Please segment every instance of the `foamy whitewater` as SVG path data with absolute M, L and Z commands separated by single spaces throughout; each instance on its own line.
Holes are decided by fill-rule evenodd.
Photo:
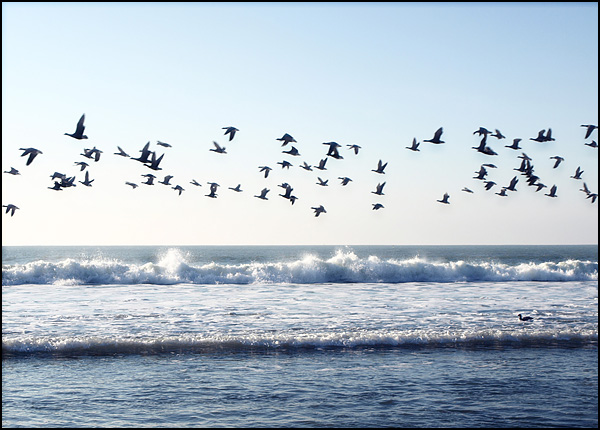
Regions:
M 588 399 L 578 403 L 577 419 L 570 399 L 558 416 L 537 410 L 529 423 L 501 415 L 491 416 L 482 406 L 465 418 L 454 414 L 452 425 L 476 426 L 597 425 L 598 258 L 596 246 L 416 247 L 322 247 L 3 247 L 2 283 L 3 287 L 3 426 L 78 425 L 64 417 L 83 412 L 63 408 L 64 416 L 49 411 L 31 418 L 23 401 L 22 385 L 40 378 L 47 381 L 49 389 L 58 398 L 56 380 L 49 381 L 49 374 L 69 379 L 74 363 L 61 361 L 57 367 L 54 360 L 75 357 L 86 360 L 90 380 L 99 379 L 74 397 L 79 401 L 106 386 L 106 372 L 119 362 L 135 374 L 147 371 L 170 386 L 185 372 L 195 384 L 176 385 L 174 398 L 186 404 L 188 390 L 197 390 L 201 381 L 187 373 L 191 367 L 210 365 L 211 373 L 231 360 L 245 369 L 246 385 L 234 389 L 240 368 L 221 370 L 213 384 L 250 403 L 257 400 L 242 394 L 257 388 L 261 400 L 263 382 L 246 365 L 268 375 L 274 389 L 284 382 L 271 369 L 283 357 L 294 357 L 295 369 L 288 377 L 314 380 L 309 387 L 296 380 L 295 389 L 283 396 L 306 414 L 302 419 L 284 414 L 257 415 L 249 420 L 248 413 L 196 416 L 143 421 L 132 411 L 116 422 L 100 412 L 89 420 L 81 416 L 83 425 L 262 426 L 433 426 L 448 425 L 444 413 L 436 418 L 427 402 L 411 417 L 396 414 L 385 419 L 372 418 L 387 400 L 355 419 L 334 420 L 296 400 L 314 398 L 313 385 L 328 381 L 328 398 L 339 393 L 340 378 L 347 368 L 362 367 L 369 353 L 370 367 L 343 377 L 346 382 L 390 378 L 390 368 L 412 367 L 431 386 L 450 371 L 464 379 L 473 372 L 461 360 L 448 368 L 449 351 L 467 355 L 466 361 L 485 354 L 499 370 L 507 360 L 532 369 L 548 367 L 548 374 L 533 383 L 545 384 L 553 372 L 563 372 L 578 359 L 582 367 L 568 377 L 582 380 L 570 397 Z M 398 408 L 397 397 L 421 392 L 421 386 L 406 394 L 407 385 L 387 384 L 388 408 Z M 498 390 L 514 386 L 510 379 L 526 367 L 497 377 Z M 360 407 L 359 398 L 331 407 Z M 587 387 L 595 391 L 595 408 L 586 406 L 590 397 Z M 134 381 L 120 382 L 124 391 L 136 390 Z M 518 313 L 535 318 L 529 322 L 519 321 Z M 51 365 L 52 372 L 40 374 L 38 369 Z M 158 385 L 149 393 L 157 397 L 162 389 Z M 486 401 L 504 402 L 506 398 L 493 398 Z M 357 395 L 355 386 L 346 395 Z M 477 382 L 465 385 L 477 390 Z M 157 406 L 141 402 L 141 408 Z M 518 389 L 537 390 L 534 385 Z M 426 366 L 429 377 L 420 373 Z

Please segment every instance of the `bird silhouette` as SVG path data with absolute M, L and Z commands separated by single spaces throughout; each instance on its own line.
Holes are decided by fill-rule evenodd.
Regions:
M 149 158 L 153 151 L 150 151 L 149 148 L 150 142 L 148 141 L 146 145 L 140 150 L 141 154 L 139 158 L 132 158 L 133 160 L 138 161 L 142 163 L 146 163 L 149 162 Z
M 101 154 L 104 152 L 94 147 L 91 149 L 84 148 L 84 153 L 80 154 L 87 158 L 94 159 L 95 162 L 98 162 L 100 160 Z
M 140 176 L 147 177 L 146 182 L 142 182 L 142 184 L 150 185 L 154 185 L 154 182 L 153 182 L 156 177 L 155 175 L 151 174 L 144 174 Z
M 435 144 L 442 144 L 446 142 L 441 140 L 440 139 L 443 132 L 443 127 L 440 127 L 435 133 L 432 139 L 426 140 L 422 140 L 425 142 L 429 142 Z
M 495 133 L 493 134 L 490 135 L 499 139 L 503 139 L 506 137 L 497 129 L 495 129 Z
M 499 193 L 495 193 L 496 195 L 503 196 L 507 196 L 506 191 L 507 190 L 506 187 L 503 187 Z
M 552 136 L 552 131 L 550 127 L 547 131 L 545 136 L 544 137 L 544 141 L 555 141 L 555 140 Z
M 581 176 L 584 171 L 580 169 L 580 166 L 578 166 L 574 175 L 572 176 L 570 176 L 570 178 L 577 179 L 581 179 Z
M 282 151 L 282 153 L 286 153 L 291 155 L 294 156 L 299 156 L 300 154 L 298 150 L 298 149 L 293 146 L 292 146 L 290 150 L 288 151 Z
M 381 158 L 378 163 L 378 165 L 376 169 L 372 169 L 371 171 L 381 174 L 385 174 L 384 170 L 388 163 L 383 164 Z
M 443 203 L 446 204 L 450 204 L 449 200 L 449 196 L 450 197 L 448 193 L 444 193 L 443 198 L 441 200 L 437 200 L 437 202 Z
M 352 179 L 348 177 L 339 177 L 337 178 L 341 180 L 341 185 L 344 186 L 346 186 Z
M 557 156 L 548 157 L 551 159 L 555 159 L 555 164 L 554 162 L 553 168 L 557 168 L 564 159 L 563 157 Z
M 285 133 L 281 138 L 277 138 L 276 140 L 284 142 L 282 144 L 282 146 L 286 146 L 288 143 L 292 142 L 297 143 L 295 139 L 290 135 L 287 133 Z
M 212 198 L 217 198 L 218 196 L 216 192 L 219 186 L 221 186 L 217 183 L 213 182 L 207 182 L 210 186 L 210 193 L 204 196 L 206 196 Z
M 157 141 L 156 144 L 160 146 L 167 147 L 172 147 L 172 145 L 168 143 L 160 141 Z
M 79 140 L 84 139 L 88 139 L 88 137 L 87 136 L 83 134 L 85 128 L 84 124 L 85 118 L 85 114 L 83 114 L 80 118 L 77 124 L 75 132 L 71 134 L 67 133 L 64 133 L 64 134 Z
M 586 198 L 591 198 L 591 203 L 593 204 L 596 200 L 598 196 L 598 194 L 597 193 L 593 193 L 589 192 Z
M 360 148 L 361 150 L 361 146 L 354 144 L 348 144 L 345 146 L 348 146 L 350 150 L 354 150 L 355 155 L 357 155 L 359 151 Z
M 125 157 L 131 157 L 119 146 L 117 146 L 119 152 L 115 152 L 114 155 L 117 155 Z
M 315 217 L 317 217 L 322 213 L 327 213 L 323 205 L 321 205 L 317 207 L 311 207 L 315 212 Z
M 229 189 L 234 191 L 237 192 L 242 192 L 243 190 L 241 188 L 241 184 L 239 184 L 235 187 L 229 187 Z
M 545 142 L 546 140 L 545 134 L 546 130 L 544 129 L 543 129 L 538 132 L 538 136 L 535 138 L 530 138 L 529 140 L 540 142 Z
M 383 190 L 384 185 L 385 187 L 386 182 L 382 182 L 384 183 L 380 183 L 376 186 L 376 190 L 375 191 L 371 191 L 371 193 L 378 195 L 384 195 Z
M 73 164 L 80 166 L 80 171 L 82 171 L 89 166 L 88 163 L 81 161 L 80 162 L 76 162 Z
M 85 177 L 84 181 L 78 181 L 82 184 L 86 186 L 90 187 L 92 182 L 94 181 L 94 179 L 90 180 L 89 177 L 89 171 L 86 171 L 85 173 Z
M 491 189 L 495 184 L 496 186 L 496 182 L 492 181 L 484 181 L 484 186 L 486 190 L 486 191 Z
M 36 157 L 37 155 L 42 154 L 43 154 L 43 152 L 35 148 L 20 148 L 20 150 L 24 151 L 21 156 L 25 156 L 29 155 L 29 156 L 26 162 L 26 165 L 29 166 Z
M 267 194 L 270 190 L 266 188 L 263 188 L 261 191 L 260 195 L 256 195 L 253 197 L 256 197 L 260 199 L 267 200 L 269 199 L 266 196 Z
M 231 141 L 234 137 L 237 131 L 240 131 L 236 128 L 231 126 L 229 127 L 223 127 L 221 128 L 226 130 L 224 134 L 225 135 L 229 134 L 229 141 Z
M 372 204 L 373 206 L 372 210 L 378 210 L 382 208 L 384 208 L 384 206 L 383 205 L 379 203 L 374 203 L 376 204 Z
M 193 178 L 191 182 L 190 180 L 190 183 L 196 186 L 203 186 L 199 183 L 194 179 Z
M 279 163 L 282 167 L 282 169 L 284 168 L 288 168 L 288 170 L 290 166 L 294 166 L 291 163 L 285 160 L 281 161 L 283 162 L 277 162 L 278 165 Z
M 417 142 L 416 138 L 413 138 L 412 145 L 409 147 L 404 147 L 407 149 L 414 151 L 420 151 L 420 149 L 418 149 L 418 147 L 420 144 L 421 143 Z
M 57 181 L 54 181 L 54 186 L 52 187 L 47 187 L 48 189 L 55 190 L 59 191 L 62 190 L 61 184 Z
M 20 175 L 20 174 L 19 170 L 18 170 L 13 167 L 12 166 L 10 171 L 4 171 L 4 173 L 7 173 L 13 175 Z
M 163 158 L 165 154 L 164 153 L 158 158 L 156 158 L 156 153 L 152 151 L 151 161 L 150 159 L 150 164 L 144 164 L 149 168 L 157 171 L 162 169 L 159 165 Z
M 520 314 L 518 314 L 519 320 L 522 321 L 531 321 L 535 319 L 529 316 L 526 316 L 524 317 Z
M 462 187 L 464 188 L 460 191 L 463 191 L 469 193 L 475 193 L 472 190 L 466 187 Z
M 217 153 L 226 154 L 226 149 L 225 147 L 221 147 L 216 141 L 213 141 L 213 145 L 216 147 L 214 148 L 209 149 L 209 151 L 212 151 Z
M 125 182 L 125 184 L 131 186 L 133 190 L 134 189 L 138 187 L 139 186 L 135 183 L 129 182 Z
M 510 145 L 505 145 L 505 147 L 515 150 L 518 150 L 523 148 L 519 147 L 519 142 L 523 139 L 519 138 L 514 138 L 513 141 L 514 142 Z
M 324 180 L 319 177 L 317 178 L 319 182 L 315 183 L 318 185 L 323 186 L 328 186 L 328 180 Z
M 171 187 L 171 188 L 177 191 L 178 191 L 178 195 L 181 195 L 184 190 L 185 192 L 185 189 L 179 185 L 175 185 L 177 186 Z
M 472 178 L 474 179 L 485 180 L 485 178 L 488 173 L 487 169 L 482 165 L 480 168 L 480 170 L 476 172 L 474 172 L 478 175 Z
M 326 162 L 327 162 L 327 158 L 323 159 L 321 159 L 318 166 L 315 166 L 316 169 L 321 170 L 327 170 L 325 166 Z
M 485 128 L 483 127 L 479 127 L 479 129 L 472 133 L 474 134 L 472 135 L 477 134 L 480 136 L 484 135 L 491 134 L 491 132 Z
M 586 130 L 585 139 L 589 138 L 593 131 L 598 128 L 598 126 L 589 124 L 591 125 L 581 125 L 581 127 L 586 127 Z
M 264 177 L 266 178 L 268 177 L 269 173 L 272 169 L 270 167 L 266 166 L 259 166 L 260 172 L 264 172 Z
M 157 182 L 166 185 L 171 185 L 170 182 L 170 180 L 175 176 L 171 175 L 166 175 L 163 180 L 164 181 L 159 181 Z
M 551 188 L 549 193 L 545 194 L 546 196 L 553 197 L 557 197 L 556 193 L 557 189 L 557 186 L 555 185 L 554 184 Z
M 487 135 L 484 135 L 478 147 L 472 147 L 472 149 L 474 149 L 481 153 L 485 154 L 486 155 L 497 155 L 497 153 L 492 149 L 488 146 L 486 144 L 487 139 Z
M 591 141 L 593 142 L 588 143 L 584 143 L 584 145 L 589 146 L 593 148 L 597 148 L 598 146 L 597 142 L 593 140 Z
M 517 191 L 515 187 L 518 182 L 518 178 L 516 176 L 512 178 L 508 187 L 506 187 L 506 190 L 513 191 Z
M 6 209 L 5 213 L 7 214 L 10 212 L 11 217 L 14 216 L 15 211 L 20 208 L 13 204 L 7 204 L 9 205 L 4 205 L 2 206 L 7 208 Z
M 303 165 L 298 166 L 308 171 L 312 171 L 312 169 L 311 165 L 307 164 L 304 160 Z

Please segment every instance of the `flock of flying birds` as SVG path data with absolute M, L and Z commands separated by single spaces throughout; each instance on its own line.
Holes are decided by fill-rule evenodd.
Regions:
M 521 138 L 515 138 L 511 144 L 504 147 L 521 152 L 521 162 L 519 167 L 514 169 L 526 178 L 527 185 L 535 188 L 536 193 L 547 187 L 535 173 L 531 158 L 520 147 Z M 155 150 L 151 150 L 149 141 L 140 151 L 139 157 L 134 158 L 118 146 L 114 154 L 139 162 L 155 172 L 162 170 L 161 163 L 165 154 L 158 156 Z M 490 157 L 498 155 L 488 144 L 488 135 L 498 140 L 507 138 L 496 128 L 493 133 L 482 126 L 472 134 L 481 137 L 480 145 L 471 148 Z M 344 159 L 338 150 L 343 146 L 335 142 L 323 142 L 328 148 L 327 152 L 317 165 L 311 166 L 304 161 L 299 167 L 308 171 L 315 169 L 322 171 L 327 170 L 326 164 L 329 158 Z M 55 183 L 49 189 L 59 191 L 76 186 L 75 177 L 55 171 L 50 177 Z M 487 179 L 488 169 L 497 167 L 493 164 L 487 163 L 481 165 L 473 179 L 481 180 L 487 192 L 497 185 L 494 181 Z M 286 132 L 278 141 L 282 142 L 282 148 L 290 145 L 290 149 L 281 152 L 293 157 L 300 156 L 298 149 L 291 144 L 298 142 Z M 78 122 L 74 133 L 63 133 L 79 141 L 89 138 L 84 133 L 85 113 Z M 30 165 L 43 152 L 35 148 L 20 148 L 22 157 L 27 157 L 26 166 Z M 95 179 L 90 179 L 88 168 L 89 163 L 84 161 L 76 161 L 75 165 L 79 166 L 81 172 L 85 171 L 84 181 L 77 181 L 90 188 Z M 293 187 L 287 183 L 277 185 L 286 191 L 278 195 L 288 200 L 293 205 L 298 198 L 293 193 Z M 540 130 L 537 136 L 528 140 L 542 143 L 556 140 L 552 137 L 552 129 Z M 88 149 L 84 149 L 81 155 L 91 161 L 98 162 L 103 151 L 95 147 Z M 520 179 L 515 175 L 507 186 L 502 186 L 496 194 L 500 196 L 508 196 L 507 192 L 514 192 Z M 439 127 L 432 138 L 422 141 L 434 144 L 445 144 L 442 139 L 443 127 Z M 597 198 L 597 193 L 591 191 L 583 180 L 581 190 L 593 204 Z M 208 182 L 210 192 L 205 197 L 218 198 L 217 192 L 220 185 L 215 182 Z M 376 167 L 370 171 L 381 175 L 385 174 L 385 169 L 388 163 L 380 159 Z M 239 130 L 233 126 L 223 127 L 225 135 L 232 141 Z M 146 179 L 141 185 L 153 185 L 157 176 L 151 173 L 140 175 Z M 213 141 L 213 147 L 208 150 L 220 154 L 227 154 L 226 148 Z M 585 130 L 586 141 L 598 127 L 594 125 L 581 125 Z M 315 217 L 327 212 L 323 205 L 311 207 Z M 386 182 L 380 182 L 372 193 L 379 196 L 384 195 L 383 190 Z M 264 165 L 257 167 L 266 179 L 273 168 Z M 549 197 L 557 197 L 557 186 L 553 184 L 545 195 Z M 581 180 L 584 172 L 579 165 L 571 178 Z M 267 200 L 270 189 L 263 188 L 256 198 Z M 170 185 L 174 175 L 165 175 L 163 181 L 157 180 L 159 184 Z M 414 137 L 411 145 L 405 148 L 417 152 L 420 144 Z M 3 205 L 12 217 L 18 208 L 13 204 Z M 450 195 L 446 192 L 437 202 L 450 205 Z M 346 144 L 355 156 L 359 154 L 360 146 L 353 144 Z M 549 158 L 554 160 L 554 169 L 560 165 L 564 158 L 557 155 Z M 278 162 L 282 169 L 292 167 L 292 162 L 285 160 Z M 347 186 L 352 179 L 344 176 L 338 178 L 343 186 Z M 171 187 L 181 195 L 185 189 L 178 184 Z M 328 186 L 328 181 L 317 176 L 319 186 Z M 378 210 L 385 207 L 380 203 L 372 203 L 372 210 Z M 20 175 L 20 171 L 12 167 L 6 174 Z M 235 192 L 242 192 L 241 183 L 234 187 L 228 187 Z M 168 148 L 172 146 L 168 143 L 157 141 L 156 145 Z M 591 140 L 586 146 L 597 148 L 596 140 Z M 127 181 L 125 185 L 137 188 L 138 183 Z M 200 183 L 193 179 L 190 184 L 201 187 Z M 460 191 L 474 193 L 467 186 Z

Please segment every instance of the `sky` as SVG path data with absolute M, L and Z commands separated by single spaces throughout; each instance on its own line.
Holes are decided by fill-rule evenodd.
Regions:
M 15 216 L 2 212 L 2 245 L 359 245 L 598 244 L 598 206 L 581 191 L 584 181 L 591 192 L 598 193 L 598 149 L 584 144 L 598 139 L 598 129 L 586 140 L 584 124 L 598 125 L 598 3 L 28 3 L 2 2 L 2 170 L 19 169 L 20 175 L 2 174 L 2 205 L 16 204 Z M 164 155 L 157 172 L 140 162 L 114 154 L 118 146 L 135 159 L 148 141 L 157 156 Z M 537 193 L 518 170 L 523 152 L 530 157 L 535 173 L 547 187 Z M 475 150 L 482 138 L 472 133 L 480 127 L 501 131 L 505 139 L 488 136 L 487 143 L 498 155 L 486 155 Z M 54 171 L 76 178 L 76 186 L 52 191 Z M 86 141 L 69 137 L 84 112 Z M 487 179 L 497 183 L 489 191 L 474 175 L 487 162 Z M 84 186 L 78 161 L 87 161 L 92 187 Z M 555 140 L 541 143 L 529 140 L 550 127 Z M 80 155 L 93 146 L 103 151 L 97 163 Z M 327 156 L 326 142 L 337 142 L 342 160 Z M 22 147 L 43 151 L 27 167 Z M 316 165 L 327 157 L 326 171 L 305 171 L 300 164 Z M 296 203 L 282 197 L 282 182 L 292 185 Z M 443 144 L 426 143 L 441 126 Z M 278 139 L 287 132 L 297 141 L 284 147 Z M 218 182 L 217 198 L 208 198 L 209 182 Z M 516 190 L 497 195 L 517 175 Z M 213 140 L 226 148 L 227 154 L 212 152 Z M 155 185 L 143 185 L 147 173 L 156 174 Z M 521 138 L 520 151 L 507 148 L 515 138 Z M 238 128 L 231 142 L 222 127 Z M 387 164 L 383 174 L 374 172 L 380 159 Z M 420 144 L 418 152 L 406 149 L 415 138 Z M 322 205 L 327 211 L 317 216 L 311 208 Z M 556 169 L 552 157 L 558 155 L 565 159 Z M 578 166 L 584 171 L 580 180 L 572 178 Z M 352 143 L 362 147 L 357 155 L 347 147 Z M 282 153 L 294 145 L 300 156 Z M 156 183 L 171 174 L 171 186 Z M 556 199 L 544 195 L 556 184 Z M 266 179 L 258 166 L 273 168 Z M 268 188 L 267 201 L 254 197 Z M 384 181 L 383 196 L 372 193 Z M 450 205 L 437 202 L 448 192 Z M 277 164 L 285 160 L 293 164 L 288 170 Z M 227 189 L 241 183 L 241 194 Z M 345 187 L 338 178 L 352 178 Z M 328 186 L 317 186 L 319 176 Z M 180 196 L 173 186 L 185 188 Z

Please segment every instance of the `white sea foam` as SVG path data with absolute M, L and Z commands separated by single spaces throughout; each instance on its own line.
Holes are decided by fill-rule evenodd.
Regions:
M 523 262 L 512 265 L 487 261 L 463 261 L 441 262 L 419 257 L 404 259 L 383 259 L 376 256 L 360 258 L 352 251 L 339 251 L 329 259 L 310 255 L 291 261 L 256 262 L 235 264 L 226 264 L 214 262 L 203 264 L 190 264 L 186 254 L 176 249 L 170 249 L 156 262 L 126 263 L 118 260 L 99 257 L 79 260 L 68 258 L 55 262 L 40 260 L 24 264 L 4 265 L 2 272 L 2 285 L 43 284 L 70 285 L 78 284 L 216 284 L 293 283 L 302 284 L 325 283 L 380 283 L 435 282 L 520 281 L 592 281 L 598 279 L 598 262 L 569 259 L 558 262 Z
M 564 346 L 578 346 L 584 344 L 597 344 L 598 338 L 596 330 L 533 331 L 517 331 L 507 332 L 496 330 L 484 330 L 464 332 L 422 330 L 396 331 L 377 330 L 373 331 L 361 330 L 360 331 L 287 333 L 251 333 L 243 335 L 222 334 L 195 336 L 188 335 L 151 338 L 83 336 L 61 337 L 21 337 L 3 341 L 3 355 L 12 356 L 37 355 L 42 354 L 67 355 L 152 354 L 178 352 L 232 352 L 250 350 L 280 350 L 346 348 L 403 348 L 426 347 L 499 347 L 503 346 L 526 347 L 559 345 Z

